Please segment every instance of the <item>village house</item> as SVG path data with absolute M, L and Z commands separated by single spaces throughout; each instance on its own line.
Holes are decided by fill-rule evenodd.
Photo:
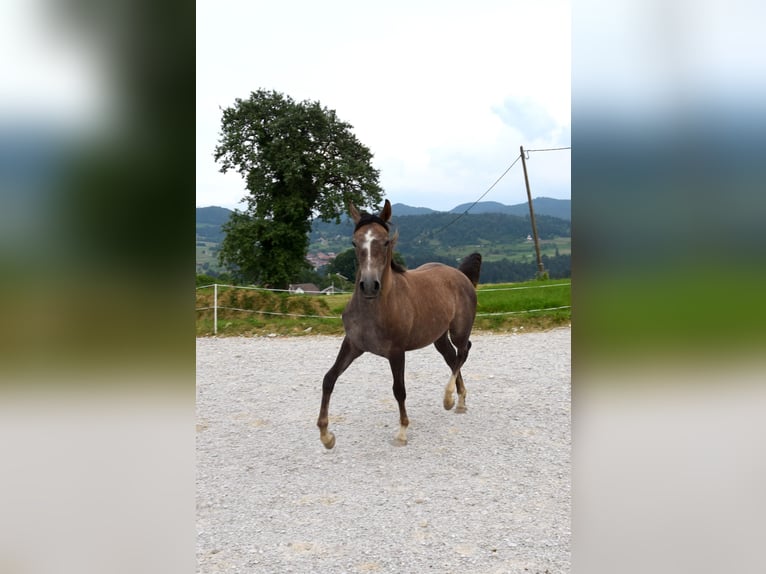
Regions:
M 320 289 L 316 285 L 312 283 L 305 283 L 301 284 L 289 284 L 288 289 L 289 292 L 295 294 L 317 294 L 321 293 Z
M 326 253 L 321 251 L 314 254 L 309 254 L 306 258 L 315 270 L 330 263 L 336 256 L 336 252 L 328 252 Z

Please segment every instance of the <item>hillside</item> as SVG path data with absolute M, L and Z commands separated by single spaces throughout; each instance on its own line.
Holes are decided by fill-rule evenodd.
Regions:
M 196 208 L 196 220 L 197 224 L 201 224 L 222 225 L 227 222 L 232 211 L 226 208 L 215 206 L 209 206 L 211 207 Z
M 219 271 L 218 258 L 219 245 L 224 240 L 224 234 L 221 226 L 228 221 L 232 211 L 223 207 L 211 206 L 212 207 L 196 208 L 196 267 L 198 273 L 209 273 Z
M 232 211 L 223 207 L 211 206 L 212 207 L 196 208 L 196 234 L 197 242 L 204 242 L 219 243 L 223 241 L 224 234 L 221 230 L 221 226 L 228 221 Z
M 474 250 L 481 252 L 487 264 L 500 264 L 504 259 L 511 263 L 530 264 L 534 259 L 534 245 L 530 239 L 531 229 L 527 203 L 509 206 L 494 202 L 480 202 L 467 214 L 461 215 L 471 204 L 459 205 L 448 213 L 396 203 L 393 207 L 393 223 L 400 233 L 397 248 L 410 268 L 428 261 L 440 261 L 452 264 Z M 548 258 L 568 256 L 571 252 L 570 200 L 560 200 L 537 197 L 534 201 L 536 219 L 542 254 Z M 221 227 L 232 211 L 219 207 L 197 208 L 197 272 L 214 272 L 218 270 L 217 259 L 218 246 L 223 239 Z M 350 238 L 354 227 L 346 217 L 340 224 L 315 221 L 310 236 L 309 254 L 324 261 L 350 248 Z
M 540 215 L 546 215 L 567 220 L 571 220 L 571 200 L 565 200 L 542 197 L 533 198 L 533 208 L 535 212 L 535 216 Z M 474 214 L 489 213 L 503 213 L 525 217 L 529 215 L 529 208 L 526 202 L 513 205 L 505 205 L 497 202 L 490 201 L 486 202 L 479 202 L 471 209 L 470 213 Z M 471 207 L 473 203 L 466 203 L 457 206 L 450 211 L 450 213 L 463 213 L 467 209 Z
M 436 213 L 438 213 L 438 211 L 425 207 L 415 207 L 400 203 L 396 203 L 392 205 L 392 212 L 402 216 L 407 215 L 426 215 Z
M 533 199 L 533 205 L 536 215 L 546 215 L 571 221 L 571 200 L 539 197 Z M 232 210 L 216 206 L 196 208 L 196 221 L 199 235 L 200 228 L 208 228 L 219 227 L 228 220 Z M 469 210 L 471 214 L 494 213 L 503 213 L 525 217 L 529 214 L 527 203 L 508 205 L 493 201 L 479 202 Z M 443 212 L 425 207 L 415 207 L 401 203 L 396 203 L 391 206 L 395 216 L 428 215 L 442 213 L 462 213 L 474 204 L 466 203 L 458 205 L 447 212 Z
M 529 237 L 532 232 L 528 217 L 499 213 L 468 214 L 458 218 L 455 213 L 438 212 L 426 215 L 398 216 L 394 215 L 392 219 L 395 227 L 399 232 L 397 248 L 410 268 L 428 261 L 440 261 L 451 264 L 473 251 L 480 251 L 487 262 L 506 258 L 512 261 L 524 261 L 534 257 L 534 245 Z M 536 214 L 538 233 L 541 243 L 541 252 L 551 256 L 571 253 L 571 225 L 567 220 Z M 310 253 L 319 251 L 339 253 L 350 248 L 350 239 L 353 229 L 351 222 L 347 221 L 337 225 L 331 223 L 315 222 L 310 236 Z

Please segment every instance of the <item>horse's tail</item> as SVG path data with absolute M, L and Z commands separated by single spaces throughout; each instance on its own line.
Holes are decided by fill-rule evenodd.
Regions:
M 482 260 L 482 256 L 478 253 L 472 253 L 463 259 L 463 260 L 460 264 L 458 269 L 466 275 L 475 287 L 478 285 Z

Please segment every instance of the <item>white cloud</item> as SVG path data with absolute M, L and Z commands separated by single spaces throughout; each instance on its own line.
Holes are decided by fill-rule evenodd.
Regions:
M 457 203 L 475 200 L 518 155 L 518 146 L 533 144 L 518 126 L 508 125 L 496 112 L 515 98 L 533 103 L 550 118 L 549 138 L 562 133 L 569 124 L 570 38 L 568 1 L 534 3 L 503 0 L 468 3 L 461 1 L 393 1 L 376 4 L 353 2 L 211 2 L 198 2 L 198 166 L 197 205 L 233 204 L 244 194 L 243 186 L 219 175 L 212 159 L 220 118 L 219 106 L 230 106 L 236 97 L 246 98 L 250 92 L 262 88 L 280 90 L 297 100 L 310 99 L 336 110 L 340 118 L 352 124 L 357 137 L 374 152 L 374 165 L 381 170 L 381 182 L 390 200 L 448 209 Z M 569 196 L 569 170 L 559 172 L 560 196 Z M 497 197 L 490 198 L 510 203 L 517 198 Z
M 505 100 L 501 106 L 497 106 L 492 109 L 502 120 L 506 125 L 519 131 L 528 142 L 540 139 L 550 139 L 554 131 L 558 127 L 556 122 L 541 104 L 530 98 L 522 98 L 510 97 Z

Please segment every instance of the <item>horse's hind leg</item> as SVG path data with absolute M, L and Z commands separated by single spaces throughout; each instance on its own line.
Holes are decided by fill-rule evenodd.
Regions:
M 459 339 L 457 343 L 453 346 L 454 341 L 450 340 L 448 332 L 446 332 L 433 343 L 441 354 L 452 371 L 452 375 L 445 389 L 444 400 L 444 409 L 449 410 L 455 405 L 454 394 L 457 389 L 458 402 L 455 413 L 465 413 L 467 410 L 465 403 L 467 393 L 460 369 L 467 359 L 468 353 L 472 344 L 467 338 L 463 341 Z
M 447 331 L 433 343 L 443 357 L 450 368 L 452 372 L 450 379 L 445 388 L 443 405 L 446 410 L 451 410 L 454 405 L 454 393 L 457 388 L 459 398 L 458 403 L 457 413 L 465 412 L 465 398 L 466 392 L 464 383 L 459 368 L 460 364 L 458 354 L 449 339 Z
M 467 409 L 465 402 L 467 392 L 464 383 L 461 372 L 461 369 L 466 360 L 471 346 L 471 342 L 467 340 L 465 348 L 458 348 L 457 355 L 457 361 L 458 365 L 457 374 L 455 378 L 458 397 L 458 403 L 455 412 L 458 413 L 465 413 Z
M 322 390 L 323 390 L 319 416 L 317 422 L 320 432 L 320 440 L 327 449 L 332 449 L 335 444 L 335 437 L 333 433 L 327 430 L 328 424 L 328 412 L 330 397 L 333 391 L 337 379 L 348 367 L 354 360 L 360 356 L 363 352 L 355 347 L 347 338 L 344 338 L 339 352 L 335 362 L 328 372 L 324 375 Z

